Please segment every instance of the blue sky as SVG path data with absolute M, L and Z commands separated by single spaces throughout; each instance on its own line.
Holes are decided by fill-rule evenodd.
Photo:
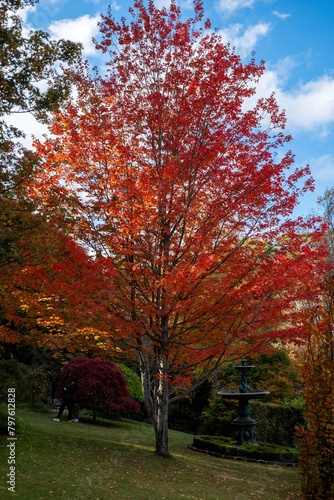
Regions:
M 316 185 L 316 192 L 303 196 L 295 214 L 307 215 L 311 212 L 321 212 L 317 204 L 317 197 L 323 195 L 325 188 L 334 187 L 334 12 L 334 0 L 204 0 L 205 14 L 211 21 L 212 27 L 217 29 L 225 41 L 236 47 L 236 51 L 246 63 L 254 50 L 256 61 L 264 60 L 266 64 L 266 71 L 259 84 L 258 93 L 262 96 L 270 95 L 274 91 L 280 107 L 286 110 L 287 120 L 286 132 L 294 136 L 290 146 L 295 156 L 295 166 L 303 166 L 309 163 Z M 98 35 L 98 23 L 101 13 L 106 13 L 108 5 L 111 4 L 115 18 L 128 17 L 128 8 L 133 5 L 133 0 L 40 0 L 38 5 L 22 13 L 26 27 L 39 28 L 47 31 L 55 38 L 66 38 L 83 43 L 85 56 L 92 59 L 94 64 L 100 64 L 91 38 Z M 188 17 L 193 15 L 192 0 L 178 0 L 184 15 Z M 155 0 L 157 7 L 168 6 L 169 0 Z M 36 126 L 31 125 L 31 133 L 36 133 Z

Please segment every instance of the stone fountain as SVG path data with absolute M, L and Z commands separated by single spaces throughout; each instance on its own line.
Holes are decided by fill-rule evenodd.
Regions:
M 249 399 L 258 399 L 266 397 L 271 392 L 267 391 L 252 391 L 248 385 L 246 376 L 246 372 L 255 367 L 251 365 L 246 365 L 247 360 L 242 358 L 240 366 L 235 366 L 233 367 L 241 372 L 241 379 L 239 389 L 239 391 L 227 391 L 217 392 L 225 399 L 239 400 L 239 416 L 235 419 L 232 422 L 233 435 L 238 445 L 242 445 L 245 443 L 256 443 L 256 421 L 250 418 Z

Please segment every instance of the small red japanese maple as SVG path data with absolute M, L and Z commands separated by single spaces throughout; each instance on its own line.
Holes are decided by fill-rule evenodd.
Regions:
M 63 366 L 59 383 L 60 393 L 65 385 L 74 380 L 77 386 L 76 399 L 79 403 L 81 408 L 93 409 L 93 422 L 96 422 L 96 410 L 109 410 L 121 414 L 131 414 L 139 412 L 139 404 L 132 400 L 129 395 L 129 391 L 126 380 L 119 368 L 109 360 L 105 358 L 97 358 L 75 357 Z
M 273 96 L 262 98 L 251 108 L 249 97 L 254 96 L 256 83 L 264 71 L 264 64 L 246 63 L 211 30 L 209 22 L 203 23 L 203 9 L 201 0 L 194 0 L 195 18 L 182 21 L 180 10 L 172 0 L 169 10 L 156 8 L 152 0 L 146 8 L 141 0 L 135 0 L 131 23 L 115 22 L 110 11 L 100 22 L 101 38 L 96 47 L 110 56 L 105 77 L 90 77 L 83 67 L 78 70 L 76 98 L 60 109 L 51 128 L 54 138 L 36 145 L 44 164 L 34 193 L 40 197 L 42 210 L 53 216 L 61 209 L 68 214 L 69 230 L 73 237 L 109 263 L 108 277 L 101 271 L 107 299 L 95 305 L 96 318 L 105 323 L 111 337 L 136 358 L 141 370 L 145 404 L 155 427 L 157 453 L 168 452 L 168 403 L 188 390 L 196 370 L 209 374 L 221 360 L 235 358 L 265 347 L 271 339 L 292 339 L 301 334 L 304 311 L 300 305 L 305 297 L 317 292 L 317 263 L 322 256 L 318 243 L 322 232 L 314 220 L 293 220 L 292 214 L 300 193 L 313 187 L 308 168 L 292 169 L 293 155 L 284 148 L 292 137 L 284 135 L 285 114 L 280 112 Z

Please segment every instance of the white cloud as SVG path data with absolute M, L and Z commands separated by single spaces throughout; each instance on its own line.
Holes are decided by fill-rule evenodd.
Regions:
M 116 1 L 112 1 L 110 4 L 111 9 L 113 12 L 113 10 L 117 11 L 121 9 L 122 8 L 119 4 L 118 5 Z
M 154 3 L 155 7 L 159 9 L 165 8 L 168 12 L 169 11 L 170 5 L 170 0 L 155 0 Z M 181 9 L 188 9 L 193 10 L 194 6 L 193 1 L 191 0 L 182 0 L 179 2 Z
M 84 0 L 85 3 L 92 3 L 97 5 L 101 3 L 101 0 Z
M 160 9 L 165 8 L 168 10 L 170 6 L 170 0 L 155 0 L 154 4 L 156 8 Z
M 291 60 L 287 58 L 286 65 L 282 64 L 273 70 L 267 70 L 260 80 L 257 90 L 257 96 L 267 96 L 275 92 L 277 101 L 280 107 L 285 109 L 287 117 L 289 129 L 301 129 L 308 132 L 313 131 L 319 136 L 326 137 L 328 127 L 334 124 L 334 79 L 326 75 L 322 75 L 317 79 L 302 84 L 290 90 L 285 89 L 284 87 L 289 69 L 293 64 Z
M 297 61 L 295 57 L 288 56 L 278 60 L 274 67 L 274 71 L 277 75 L 277 80 L 279 80 L 279 84 L 282 88 L 287 83 L 294 69 L 298 67 L 298 59 Z
M 291 15 L 287 13 L 281 13 L 277 11 L 273 11 L 272 14 L 282 20 L 284 20 L 290 17 L 291 17 Z
M 292 92 L 284 94 L 285 105 L 291 121 L 294 126 L 310 130 L 316 127 L 326 126 L 334 123 L 334 79 L 325 75 L 320 77 L 316 80 L 311 81 L 304 84 Z
M 193 1 L 191 0 L 181 0 L 180 7 L 181 5 L 181 9 L 185 9 L 192 10 L 193 12 L 194 6 Z
M 29 24 L 33 26 L 37 26 L 36 25 L 45 27 L 46 25 L 50 24 L 57 14 L 62 6 L 65 0 L 40 0 L 33 8 L 29 7 L 30 11 L 29 20 Z
M 237 11 L 247 7 L 252 7 L 256 0 L 219 0 L 218 10 L 227 14 L 231 14 Z
M 115 10 L 117 11 L 121 9 L 122 7 L 118 4 L 116 0 L 111 1 L 113 2 L 109 2 L 110 7 L 112 11 Z M 102 8 L 104 8 L 104 2 L 101 0 L 84 0 L 86 4 L 87 3 L 92 3 L 96 5 L 98 5 L 102 4 Z
M 331 180 L 334 185 L 334 156 L 330 154 L 326 154 L 318 158 L 315 158 L 310 161 L 312 168 L 312 174 L 316 180 L 322 181 L 326 181 Z
M 267 35 L 271 28 L 270 24 L 264 23 L 259 23 L 249 27 L 242 33 L 243 28 L 243 24 L 234 24 L 227 28 L 228 29 L 221 30 L 217 33 L 222 37 L 222 40 L 225 44 L 230 43 L 230 45 L 236 48 L 236 52 L 242 57 L 248 57 L 254 49 L 259 39 L 260 38 Z
M 64 38 L 76 42 L 81 42 L 84 48 L 84 55 L 89 56 L 96 55 L 96 50 L 92 38 L 96 36 L 99 32 L 99 28 L 97 24 L 100 20 L 100 15 L 93 16 L 85 15 L 75 19 L 67 19 L 56 21 L 49 26 L 48 30 L 53 37 L 57 39 Z
M 30 14 L 36 11 L 36 5 L 30 6 L 32 5 L 29 5 L 17 11 L 17 15 L 22 19 L 23 25 L 27 22 L 27 19 Z
M 17 114 L 13 114 L 5 117 L 5 121 L 9 124 L 14 126 L 26 133 L 26 136 L 23 140 L 21 137 L 20 142 L 26 147 L 31 149 L 32 141 L 32 135 L 37 138 L 42 139 L 43 135 L 48 132 L 46 125 L 39 122 L 34 118 L 32 114 L 28 113 L 21 113 Z

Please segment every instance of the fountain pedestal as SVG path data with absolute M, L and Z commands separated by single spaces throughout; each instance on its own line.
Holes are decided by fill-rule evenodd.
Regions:
M 241 371 L 241 380 L 239 388 L 239 392 L 235 391 L 231 391 L 217 392 L 225 399 L 234 399 L 239 401 L 239 416 L 232 421 L 233 436 L 239 446 L 245 443 L 256 443 L 256 421 L 250 418 L 249 400 L 263 398 L 269 394 L 269 391 L 251 391 L 248 385 L 246 375 L 246 371 L 254 367 L 252 366 L 246 366 L 246 359 L 242 359 L 242 365 L 233 367 Z
M 256 421 L 249 417 L 250 411 L 248 401 L 245 397 L 239 400 L 239 416 L 232 421 L 233 436 L 237 443 L 241 445 L 248 442 L 255 443 L 256 441 Z
M 250 418 L 246 422 L 246 419 L 242 420 L 238 417 L 232 421 L 233 435 L 235 440 L 238 445 L 242 445 L 246 443 L 256 443 L 256 421 Z

